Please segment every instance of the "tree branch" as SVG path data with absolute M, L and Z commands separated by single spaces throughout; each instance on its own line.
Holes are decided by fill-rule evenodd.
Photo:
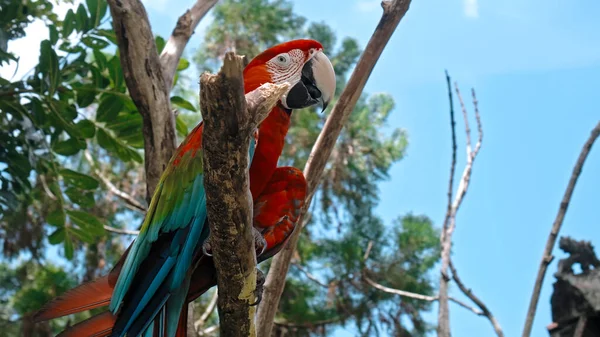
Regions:
M 92 169 L 94 173 L 103 183 L 109 191 L 117 196 L 123 200 L 129 208 L 145 213 L 147 209 L 133 197 L 127 193 L 118 189 L 96 166 L 90 152 L 87 148 L 84 152 L 84 156 L 88 162 Z M 135 234 L 137 236 L 137 230 Z
M 487 307 L 478 297 L 473 294 L 472 290 L 467 288 L 459 277 L 455 268 L 451 260 L 449 266 L 452 273 L 452 277 L 458 286 L 461 291 L 478 306 L 481 310 L 481 315 L 487 317 L 491 323 L 498 337 L 504 337 L 502 329 L 499 323 Z
M 367 276 L 368 269 L 365 267 L 362 272 L 362 276 L 365 281 L 370 285 L 375 288 L 384 292 L 410 298 L 422 300 L 431 302 L 435 301 L 439 301 L 439 296 L 432 296 L 420 294 L 392 288 L 384 286 L 374 281 Z M 452 301 L 461 306 L 471 311 L 477 315 L 483 315 L 483 312 L 474 308 L 459 300 L 451 297 L 448 298 Z M 363 262 L 367 262 L 371 250 L 373 245 L 373 241 L 369 241 L 367 249 L 363 257 Z
M 205 310 L 199 319 L 195 322 L 194 323 L 194 329 L 199 332 L 201 327 L 203 327 L 206 322 L 216 307 L 218 297 L 218 293 L 219 292 L 215 291 Z
M 195 4 L 188 10 L 184 14 L 180 16 L 172 33 L 161 53 L 160 58 L 160 62 L 162 66 L 164 79 L 167 90 L 170 91 L 172 86 L 175 73 L 184 49 L 200 21 L 207 13 L 219 0 L 197 0 Z
M 346 123 L 375 65 L 387 43 L 404 15 L 408 11 L 410 0 L 382 1 L 383 14 L 381 19 L 357 64 L 345 88 L 327 120 L 309 156 L 304 172 L 308 184 L 307 198 L 298 223 L 302 223 L 301 218 L 305 215 L 323 173 L 324 168 L 330 156 L 341 130 Z M 287 274 L 293 253 L 296 247 L 303 226 L 299 226 L 292 234 L 288 243 L 279 254 L 274 257 L 266 279 L 263 299 L 259 309 L 257 319 L 259 336 L 270 336 L 278 306 L 284 287 Z
M 293 265 L 305 275 L 308 279 L 325 288 L 329 288 L 329 285 L 324 283 L 321 281 L 314 275 L 305 269 L 304 267 L 297 263 L 292 263 L 292 265 Z
M 129 235 L 133 235 L 137 236 L 139 233 L 139 231 L 133 230 L 122 229 L 113 227 L 107 225 L 103 225 L 104 229 L 110 232 L 112 232 L 118 234 Z
M 481 147 L 483 134 L 482 129 L 477 102 L 474 90 L 472 91 L 479 134 L 477 144 L 473 150 L 471 144 L 470 130 L 468 120 L 468 114 L 457 84 L 455 83 L 456 94 L 460 102 L 465 123 L 467 157 L 465 166 L 454 200 L 452 200 L 453 177 L 456 163 L 456 142 L 454 114 L 451 93 L 450 79 L 447 74 L 447 81 L 449 89 L 451 126 L 452 130 L 452 152 L 451 175 L 449 180 L 448 205 L 443 229 L 440 237 L 441 243 L 441 273 L 439 291 L 438 325 L 437 332 L 439 337 L 449 337 L 450 333 L 448 297 L 448 284 L 450 279 L 447 271 L 450 263 L 450 259 L 452 242 L 452 235 L 455 229 L 456 223 L 456 215 L 461 204 L 468 189 L 471 176 L 473 163 Z
M 122 71 L 130 94 L 143 119 L 143 126 L 147 191 L 146 200 L 149 202 L 160 177 L 175 150 L 176 144 L 176 138 L 174 118 L 170 108 L 169 91 L 165 84 L 161 65 L 145 8 L 139 0 L 107 0 L 113 19 L 113 25 L 119 48 Z
M 217 273 L 218 295 L 218 302 L 221 336 L 255 336 L 254 318 L 255 307 L 249 305 L 255 301 L 256 274 L 256 258 L 252 228 L 252 202 L 249 186 L 248 170 L 249 162 L 249 143 L 254 131 L 288 88 L 288 84 L 279 85 L 265 84 L 244 97 L 243 80 L 244 57 L 237 56 L 233 53 L 227 53 L 221 71 L 216 75 L 206 73 L 201 76 L 200 85 L 201 106 L 203 114 L 204 126 L 203 136 L 204 182 L 210 230 L 210 241 Z
M 522 337 L 528 337 L 530 336 L 533 323 L 545 274 L 548 266 L 552 260 L 552 251 L 570 202 L 575 186 L 580 175 L 584 164 L 595 141 L 600 135 L 600 120 L 591 133 L 588 139 L 582 149 L 572 172 L 570 179 L 559 207 L 557 215 L 554 222 L 545 247 L 535 283 L 527 314 Z

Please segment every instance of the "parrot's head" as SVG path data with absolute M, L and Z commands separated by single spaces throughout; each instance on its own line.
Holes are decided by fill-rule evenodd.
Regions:
M 335 93 L 336 85 L 336 80 L 333 67 L 329 59 L 323 52 L 323 46 L 315 40 L 301 39 L 290 41 L 271 47 L 254 58 L 244 69 L 245 92 L 247 93 L 254 90 L 264 83 L 272 83 L 279 84 L 286 83 L 290 84 L 288 91 L 283 95 L 280 102 L 281 106 L 289 110 L 309 107 L 321 103 L 324 111 Z

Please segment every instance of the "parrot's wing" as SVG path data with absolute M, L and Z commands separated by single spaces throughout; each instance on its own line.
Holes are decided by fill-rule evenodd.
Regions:
M 112 334 L 118 336 L 126 332 L 143 311 L 145 316 L 160 309 L 164 304 L 172 290 L 182 286 L 191 262 L 192 255 L 197 245 L 202 243 L 201 233 L 206 219 L 206 204 L 203 180 L 202 136 L 203 126 L 201 122 L 179 147 L 168 165 L 157 186 L 138 236 L 132 246 L 116 283 L 110 305 L 110 310 L 119 315 Z M 148 307 L 150 302 L 155 305 L 159 289 L 163 297 L 157 308 Z

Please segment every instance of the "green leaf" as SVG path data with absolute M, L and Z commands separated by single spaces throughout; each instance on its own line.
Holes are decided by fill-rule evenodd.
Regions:
M 70 187 L 65 190 L 65 193 L 73 203 L 75 203 L 83 207 L 93 207 L 95 202 L 93 193 L 89 191 L 83 191 L 74 187 Z
M 95 49 L 93 51 L 94 59 L 98 67 L 98 69 L 102 70 L 106 69 L 107 65 L 107 60 L 106 56 L 102 51 Z
M 68 214 L 71 221 L 84 230 L 89 230 L 91 234 L 96 235 L 103 235 L 104 231 L 103 222 L 99 218 L 94 215 L 90 213 L 76 210 L 67 210 L 67 214 Z
M 37 98 L 36 97 L 32 97 L 30 103 L 30 107 L 31 115 L 34 121 L 34 123 L 38 128 L 42 128 L 46 126 L 47 121 L 46 110 L 43 105 L 41 101 Z
M 59 171 L 67 184 L 80 188 L 88 190 L 96 190 L 99 186 L 99 182 L 94 178 L 85 174 L 80 173 L 69 169 L 63 169 Z
M 58 31 L 55 25 L 53 24 L 52 24 L 48 26 L 49 30 L 49 38 L 52 45 L 54 45 L 57 43 L 59 36 Z
M 97 240 L 96 239 L 89 231 L 74 227 L 70 227 L 69 230 L 73 236 L 77 237 L 78 239 L 87 243 L 93 243 Z
M 43 76 L 45 81 L 48 86 L 49 95 L 53 95 L 55 91 L 58 87 L 60 83 L 60 74 L 58 58 L 49 40 L 42 41 L 40 46 L 39 69 Z
M 193 106 L 193 104 L 179 96 L 172 96 L 170 99 L 171 103 L 181 108 L 189 110 L 197 113 L 197 109 Z
M 176 119 L 176 129 L 180 136 L 184 137 L 187 136 L 188 132 L 188 128 L 185 122 L 182 118 L 181 115 L 178 115 Z
M 85 45 L 95 50 L 98 50 L 103 49 L 109 46 L 109 42 L 108 42 L 102 38 L 100 38 L 88 35 L 89 36 L 84 36 L 81 40 Z
M 165 46 L 166 43 L 163 37 L 159 36 L 156 36 L 155 38 L 155 42 L 157 49 L 158 54 L 160 54 Z
M 74 250 L 73 243 L 70 237 L 66 235 L 64 243 L 65 254 L 66 258 L 70 260 L 73 258 Z
M 96 98 L 96 94 L 95 87 L 91 85 L 82 85 L 79 83 L 75 83 L 71 86 L 73 86 L 73 90 L 76 95 L 76 101 L 79 108 L 84 108 L 89 106 L 93 103 Z
M 187 59 L 183 58 L 180 58 L 177 68 L 177 71 L 179 71 L 187 69 L 189 67 L 190 63 Z
M 52 147 L 52 150 L 56 153 L 60 155 L 66 156 L 70 156 L 74 155 L 80 151 L 81 150 L 79 141 L 78 140 L 74 138 L 70 138 L 69 140 L 56 142 Z
M 74 22 L 75 24 L 75 15 L 72 9 L 69 9 L 66 14 L 63 21 L 63 35 L 65 38 L 69 36 L 73 31 L 75 27 Z
M 113 121 L 124 107 L 123 99 L 118 95 L 110 95 L 104 94 L 101 98 L 97 111 L 96 120 L 100 122 L 106 122 Z
M 114 44 L 116 45 L 117 43 L 116 36 L 113 30 L 101 29 L 97 29 L 95 33 L 97 35 L 105 37 Z
M 80 4 L 77 9 L 76 15 L 75 18 L 77 25 L 78 31 L 83 32 L 84 32 L 88 31 L 91 25 L 89 21 L 88 13 L 83 5 L 84 4 Z
M 109 151 L 116 154 L 119 158 L 125 162 L 128 162 L 132 160 L 141 163 L 143 162 L 141 155 L 136 151 L 116 139 L 102 128 L 98 128 L 96 135 L 96 138 L 100 146 Z
M 94 28 L 98 26 L 105 15 L 107 10 L 107 1 L 103 0 L 97 1 L 99 0 L 86 0 L 87 7 L 90 13 L 90 20 Z
M 50 244 L 55 245 L 60 243 L 64 241 L 65 239 L 65 229 L 64 227 L 56 229 L 52 234 L 49 235 L 48 240 Z
M 61 205 L 57 205 L 56 209 L 50 213 L 48 215 L 46 218 L 46 222 L 51 225 L 55 226 L 60 227 L 64 226 L 65 222 L 66 216 L 63 209 Z
M 108 66 L 110 77 L 111 82 L 114 88 L 118 90 L 118 89 L 122 87 L 124 82 L 122 71 L 120 63 L 118 56 L 114 56 L 108 63 Z
M 76 124 L 76 126 L 84 138 L 93 138 L 95 134 L 95 130 L 96 130 L 94 123 L 89 120 L 85 119 L 80 121 Z

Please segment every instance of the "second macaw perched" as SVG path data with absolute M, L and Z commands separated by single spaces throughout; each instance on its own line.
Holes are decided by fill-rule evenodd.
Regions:
M 202 144 L 203 123 L 200 123 L 180 145 L 160 179 L 138 236 L 111 272 L 103 278 L 80 286 L 52 301 L 36 314 L 35 319 L 41 321 L 107 305 L 111 309 L 69 328 L 61 335 L 68 336 L 185 336 L 188 303 L 216 284 L 213 260 L 202 253 L 202 247 L 209 234 L 203 183 Z M 312 40 L 294 40 L 270 48 L 253 59 L 244 69 L 244 87 L 246 94 L 265 83 L 290 83 L 290 88 L 259 127 L 257 146 L 251 145 L 250 187 L 254 202 L 254 226 L 259 234 L 259 250 L 258 262 L 263 261 L 277 253 L 285 243 L 295 226 L 306 192 L 306 183 L 301 171 L 290 167 L 276 167 L 289 126 L 292 110 L 312 106 L 320 102 L 324 110 L 335 91 L 335 75 L 330 61 L 325 55 L 319 42 Z

